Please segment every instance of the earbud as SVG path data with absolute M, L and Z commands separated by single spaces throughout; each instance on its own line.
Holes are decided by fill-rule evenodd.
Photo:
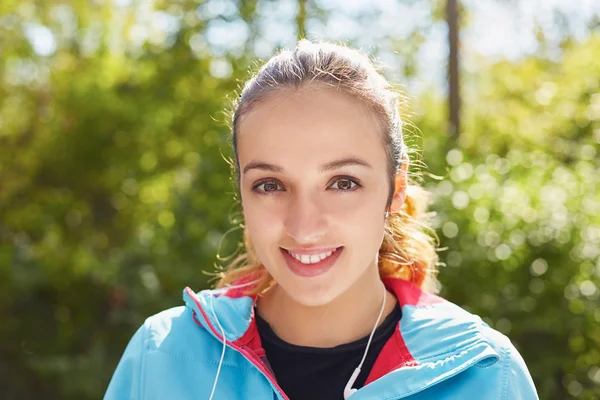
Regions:
M 354 388 L 352 388 L 352 386 L 355 382 L 361 370 L 358 366 L 354 371 L 350 379 L 345 386 L 343 396 L 344 394 L 344 399 L 346 400 L 353 394 L 358 390 Z

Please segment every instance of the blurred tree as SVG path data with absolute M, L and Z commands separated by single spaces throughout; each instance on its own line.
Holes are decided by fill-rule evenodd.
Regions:
M 43 393 L 48 398 L 97 398 L 104 390 L 131 332 L 149 315 L 166 306 L 179 304 L 184 283 L 196 287 L 207 286 L 202 270 L 211 270 L 220 236 L 230 227 L 226 217 L 233 203 L 228 176 L 229 168 L 220 153 L 227 152 L 225 103 L 250 61 L 249 54 L 216 56 L 208 46 L 203 32 L 221 17 L 201 18 L 209 6 L 190 3 L 167 4 L 163 10 L 153 10 L 141 3 L 131 7 L 111 7 L 80 1 L 70 5 L 32 2 L 15 2 L 3 10 L 1 82 L 0 189 L 0 307 L 3 322 L 0 326 L 0 385 L 3 398 L 34 398 Z M 36 40 L 28 40 L 32 29 L 36 30 Z M 231 20 L 242 18 L 234 8 Z M 251 11 L 243 8 L 246 18 L 252 20 Z
M 458 136 L 460 132 L 460 99 L 459 70 L 459 7 L 458 0 L 448 0 L 446 6 L 447 12 L 449 56 L 448 67 L 448 90 L 449 120 L 450 136 Z
M 426 111 L 422 120 L 414 121 L 423 131 L 425 152 L 433 173 L 444 175 L 449 179 L 429 186 L 437 195 L 438 226 L 448 251 L 442 253 L 446 266 L 441 272 L 443 295 L 485 318 L 495 328 L 509 335 L 523 354 L 540 392 L 540 398 L 549 399 L 581 398 L 594 399 L 600 395 L 600 289 L 600 107 L 600 64 L 593 61 L 600 52 L 600 35 L 594 35 L 585 43 L 566 42 L 562 56 L 555 62 L 542 57 L 529 57 L 517 63 L 501 62 L 491 66 L 482 61 L 472 74 L 466 74 L 464 129 L 458 143 L 442 139 L 436 132 L 443 131 L 442 118 Z
M 297 0 L 298 4 L 298 10 L 296 18 L 297 32 L 297 36 L 298 40 L 302 39 L 306 37 L 306 29 L 307 7 L 307 0 Z

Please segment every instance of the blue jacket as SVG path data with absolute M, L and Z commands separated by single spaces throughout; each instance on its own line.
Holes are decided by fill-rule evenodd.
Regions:
M 117 367 L 105 395 L 106 400 L 195 399 L 209 399 L 223 348 L 223 339 L 215 315 L 225 334 L 227 345 L 216 388 L 214 399 L 223 400 L 250 399 L 288 399 L 279 386 L 268 366 L 256 327 L 253 309 L 256 298 L 243 295 L 238 289 L 202 291 L 196 294 L 186 287 L 183 294 L 185 305 L 167 310 L 148 318 L 131 339 Z M 491 328 L 478 317 L 437 296 L 423 292 L 416 286 L 403 280 L 385 278 L 384 283 L 396 296 L 402 309 L 402 316 L 397 330 L 383 348 L 364 386 L 351 396 L 351 400 L 491 399 L 527 400 L 538 399 L 534 385 L 523 359 L 507 337 Z

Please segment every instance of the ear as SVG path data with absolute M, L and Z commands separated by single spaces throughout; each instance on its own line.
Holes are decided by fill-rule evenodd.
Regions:
M 407 178 L 409 160 L 408 157 L 404 155 L 400 169 L 396 175 L 394 182 L 395 186 L 395 190 L 390 208 L 391 213 L 400 210 L 406 198 Z

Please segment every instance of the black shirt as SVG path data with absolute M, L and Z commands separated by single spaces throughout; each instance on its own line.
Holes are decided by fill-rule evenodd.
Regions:
M 369 335 L 353 342 L 330 348 L 317 348 L 293 345 L 282 340 L 276 335 L 266 321 L 256 313 L 256 322 L 264 350 L 278 383 L 290 400 L 328 400 L 343 399 L 343 391 L 352 374 L 362 359 L 368 341 Z M 397 303 L 394 309 L 376 330 L 360 373 L 356 381 L 352 387 L 357 389 L 363 386 L 382 348 L 395 331 L 402 315 L 400 307 Z

